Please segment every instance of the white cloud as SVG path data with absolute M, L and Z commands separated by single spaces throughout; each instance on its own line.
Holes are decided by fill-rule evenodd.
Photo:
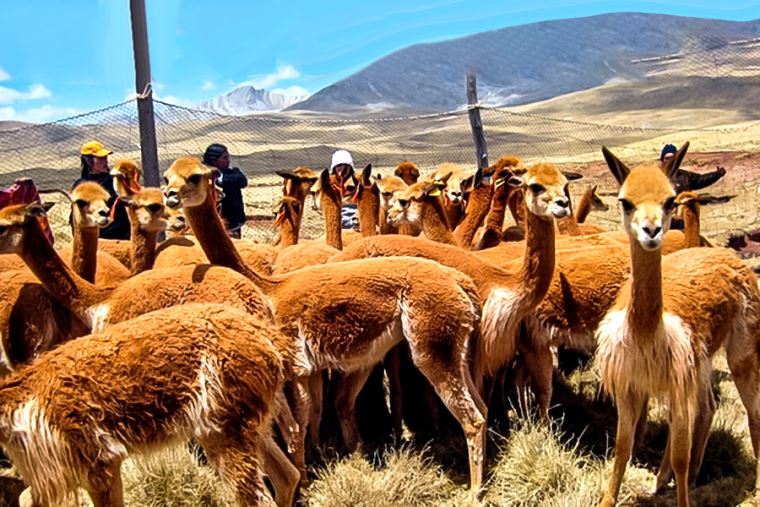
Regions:
M 157 99 L 170 104 L 182 106 L 187 107 L 192 107 L 196 104 L 194 102 L 184 99 L 171 95 L 160 98 L 156 97 Z
M 306 97 L 310 95 L 310 92 L 304 88 L 300 86 L 292 86 L 285 88 L 277 88 L 270 91 L 283 95 L 287 97 Z
M 0 81 L 5 81 L 10 79 L 10 74 L 2 68 L 0 66 Z
M 0 121 L 20 121 L 34 123 L 45 123 L 77 115 L 83 113 L 83 111 L 75 108 L 67 107 L 59 107 L 47 105 L 38 108 L 34 108 L 22 111 L 18 111 L 11 107 L 0 107 Z
M 272 73 L 264 75 L 257 75 L 251 76 L 249 80 L 239 85 L 249 84 L 255 88 L 260 89 L 260 88 L 269 89 L 281 81 L 297 78 L 302 74 L 293 66 L 288 64 L 278 63 L 276 70 Z
M 216 88 L 216 84 L 212 81 L 208 80 L 205 80 L 202 85 L 201 88 L 202 91 L 210 91 L 215 89 Z
M 41 84 L 31 84 L 26 92 L 11 88 L 0 86 L 0 104 L 10 104 L 17 101 L 26 100 L 33 100 L 52 97 L 52 92 L 43 85 Z

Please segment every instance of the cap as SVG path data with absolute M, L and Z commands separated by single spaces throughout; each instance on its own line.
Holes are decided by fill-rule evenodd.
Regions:
M 81 146 L 80 155 L 91 155 L 97 157 L 104 157 L 109 155 L 113 153 L 113 151 L 105 148 L 101 142 L 95 141 L 90 141 Z
M 671 154 L 675 155 L 678 151 L 677 147 L 675 145 L 671 144 L 666 144 L 663 148 L 660 155 L 660 159 L 661 163 L 665 159 L 666 155 Z
M 336 166 L 342 164 L 349 164 L 353 169 L 354 165 L 351 154 L 345 150 L 338 150 L 333 153 L 331 161 L 330 169 L 332 170 Z

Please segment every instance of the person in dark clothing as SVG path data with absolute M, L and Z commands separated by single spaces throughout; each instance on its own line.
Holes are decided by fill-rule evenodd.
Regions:
M 230 166 L 229 154 L 227 148 L 223 145 L 215 143 L 208 146 L 203 157 L 203 163 L 218 170 L 217 185 L 222 189 L 223 197 L 221 201 L 222 215 L 226 223 L 227 230 L 231 237 L 240 238 L 243 226 L 246 220 L 242 191 L 248 184 L 248 180 L 239 168 Z
M 73 183 L 72 188 L 85 181 L 92 181 L 97 183 L 110 194 L 107 204 L 111 210 L 112 219 L 108 226 L 100 229 L 99 237 L 105 239 L 119 239 L 126 240 L 130 239 L 130 224 L 126 209 L 125 203 L 119 200 L 113 185 L 112 177 L 109 172 L 108 161 L 108 155 L 113 154 L 112 150 L 106 149 L 99 141 L 91 141 L 84 144 L 80 149 L 81 171 L 80 178 Z
M 332 154 L 330 168 L 330 173 L 334 177 L 336 182 L 341 188 L 344 195 L 341 211 L 341 229 L 358 229 L 358 211 L 357 204 L 352 201 L 353 193 L 356 187 L 356 181 L 354 164 L 350 152 L 343 150 L 337 150 Z
M 715 183 L 726 174 L 726 169 L 718 165 L 715 171 L 702 174 L 684 170 L 679 168 L 671 178 L 671 181 L 677 193 L 688 191 L 694 191 L 703 189 Z M 661 166 L 665 166 L 666 163 L 674 157 L 678 150 L 674 144 L 666 144 L 662 149 L 660 157 Z

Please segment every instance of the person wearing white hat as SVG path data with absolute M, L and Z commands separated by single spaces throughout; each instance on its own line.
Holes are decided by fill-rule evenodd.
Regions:
M 350 190 L 344 196 L 344 201 L 341 212 L 341 227 L 344 229 L 354 229 L 358 228 L 357 204 L 351 201 L 352 193 L 351 189 L 355 189 L 354 163 L 351 154 L 346 150 L 336 150 L 331 157 L 330 171 L 343 191 Z

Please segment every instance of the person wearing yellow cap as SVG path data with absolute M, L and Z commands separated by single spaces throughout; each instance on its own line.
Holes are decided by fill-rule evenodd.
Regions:
M 108 156 L 114 152 L 107 148 L 100 142 L 93 140 L 82 145 L 80 150 L 81 170 L 80 178 L 75 181 L 72 188 L 85 181 L 95 181 L 111 195 L 107 203 L 110 208 L 116 207 L 112 214 L 113 218 L 108 226 L 100 229 L 99 237 L 106 239 L 130 239 L 130 225 L 125 205 L 121 200 L 117 200 L 117 196 L 110 173 L 108 165 Z

